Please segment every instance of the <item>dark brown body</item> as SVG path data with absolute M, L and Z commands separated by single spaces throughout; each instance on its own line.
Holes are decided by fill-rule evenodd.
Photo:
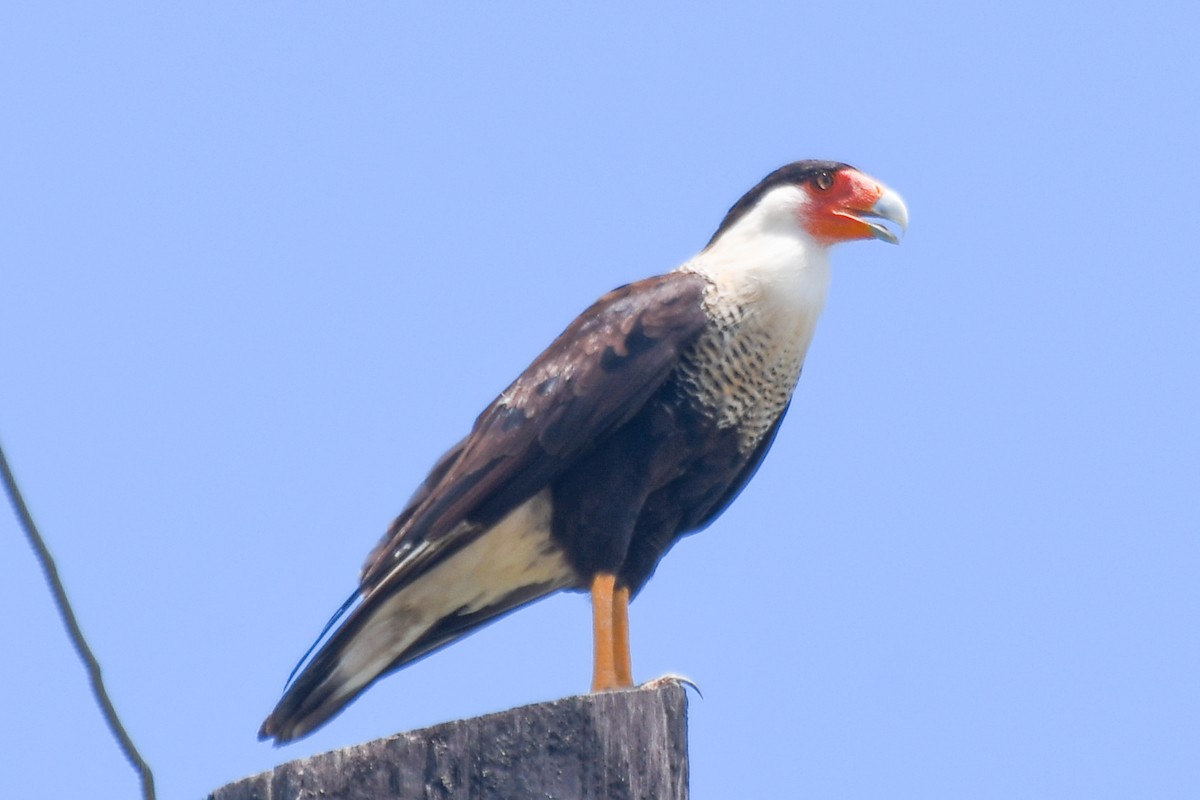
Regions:
M 636 593 L 650 576 L 661 557 L 679 537 L 709 524 L 741 490 L 771 445 L 778 422 L 750 448 L 735 427 L 718 427 L 716 416 L 699 405 L 680 367 L 697 354 L 692 346 L 711 322 L 703 307 L 707 282 L 696 274 L 677 272 L 618 288 L 587 309 L 477 420 L 472 432 L 440 460 L 366 562 L 356 607 L 293 683 L 259 734 L 285 740 L 307 733 L 377 679 L 524 604 L 562 588 L 586 589 L 599 571 L 616 574 L 620 583 Z M 368 625 L 377 625 L 379 608 L 497 527 L 508 515 L 547 491 L 551 505 L 543 552 L 560 556 L 570 567 L 552 580 L 513 582 L 483 608 L 466 607 L 440 616 L 368 681 L 345 697 L 335 676 L 339 665 Z
M 636 594 L 652 574 L 659 560 L 679 537 L 703 528 L 717 517 L 746 484 L 772 443 L 778 422 L 753 450 L 744 451 L 742 438 L 736 428 L 718 428 L 713 417 L 696 406 L 677 381 L 670 379 L 628 423 L 571 466 L 552 486 L 554 500 L 553 535 L 582 577 L 609 571 Z
M 715 414 L 700 406 L 679 366 L 696 356 L 692 345 L 709 321 L 703 307 L 705 279 L 691 273 L 672 273 L 615 289 L 586 311 L 480 416 L 471 435 L 445 456 L 366 562 L 364 589 L 380 578 L 390 565 L 388 557 L 414 540 L 438 538 L 448 521 L 465 520 L 482 533 L 536 492 L 549 486 L 553 504 L 552 535 L 578 575 L 577 588 L 586 590 L 594 573 L 613 572 L 636 593 L 674 540 L 711 522 L 746 484 L 772 442 L 781 415 L 764 438 L 749 447 L 736 427 L 718 427 Z

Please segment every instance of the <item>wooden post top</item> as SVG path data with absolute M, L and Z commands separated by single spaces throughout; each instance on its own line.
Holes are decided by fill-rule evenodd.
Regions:
M 404 733 L 282 764 L 275 769 L 228 784 L 209 795 L 209 800 L 277 800 L 303 798 L 330 800 L 377 800 L 401 798 L 449 800 L 517 800 L 524 797 L 551 800 L 688 800 L 686 694 L 679 681 L 662 679 L 636 689 L 570 697 Z

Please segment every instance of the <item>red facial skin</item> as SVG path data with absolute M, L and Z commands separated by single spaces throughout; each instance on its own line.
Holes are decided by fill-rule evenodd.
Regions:
M 818 178 L 811 180 L 802 185 L 812 200 L 802 211 L 802 223 L 818 242 L 825 245 L 854 240 L 876 238 L 873 229 L 858 216 L 869 211 L 884 193 L 884 189 L 872 178 L 856 170 L 848 168 L 823 174 L 832 176 L 832 184 L 823 190 Z

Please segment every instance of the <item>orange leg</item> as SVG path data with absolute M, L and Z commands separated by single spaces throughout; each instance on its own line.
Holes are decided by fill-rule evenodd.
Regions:
M 592 692 L 605 691 L 617 688 L 617 681 L 614 661 L 613 610 L 615 575 L 599 572 L 593 580 L 591 588 L 593 611 L 594 657 L 594 666 L 592 688 Z
M 613 612 L 613 633 L 614 665 L 617 684 L 625 689 L 633 686 L 629 634 L 629 625 L 628 608 L 630 597 L 630 590 L 626 587 L 617 587 L 614 593 Z
M 622 587 L 617 589 L 615 576 L 609 573 L 599 573 L 594 577 L 591 589 L 593 608 L 594 654 L 593 692 L 632 687 L 632 678 L 630 662 L 628 616 L 629 589 Z

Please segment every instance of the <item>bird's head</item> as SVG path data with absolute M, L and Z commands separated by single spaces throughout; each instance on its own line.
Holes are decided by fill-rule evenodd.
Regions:
M 748 192 L 732 207 L 710 242 L 710 247 L 727 231 L 743 223 L 760 230 L 773 228 L 805 234 L 822 247 L 840 242 L 874 238 L 895 244 L 899 242 L 898 235 L 878 220 L 890 221 L 904 233 L 908 223 L 907 209 L 899 195 L 868 175 L 846 164 L 837 162 L 809 160 L 792 163 L 774 171 Z

